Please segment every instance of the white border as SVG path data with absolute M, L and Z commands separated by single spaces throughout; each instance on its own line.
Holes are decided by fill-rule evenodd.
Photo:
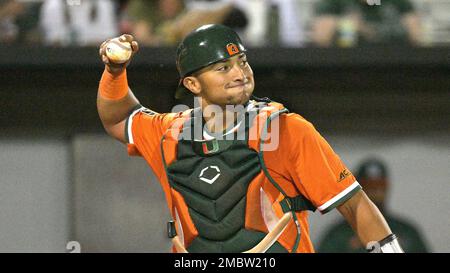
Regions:
M 139 112 L 146 107 L 140 107 L 131 113 L 128 118 L 128 125 L 127 129 L 128 137 L 128 143 L 130 144 L 134 144 L 134 141 L 132 133 L 132 127 L 133 117 Z
M 321 211 L 327 210 L 326 209 L 329 207 L 340 200 L 343 197 L 357 187 L 361 185 L 357 182 L 359 181 L 355 181 L 355 182 L 345 189 L 338 194 L 334 197 L 322 205 L 317 208 Z

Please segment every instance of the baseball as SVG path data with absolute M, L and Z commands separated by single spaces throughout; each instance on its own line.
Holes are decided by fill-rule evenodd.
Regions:
M 130 59 L 132 51 L 131 44 L 127 42 L 121 42 L 120 43 L 119 38 L 114 38 L 107 43 L 106 48 L 106 55 L 109 59 L 111 62 L 119 64 L 124 63 Z

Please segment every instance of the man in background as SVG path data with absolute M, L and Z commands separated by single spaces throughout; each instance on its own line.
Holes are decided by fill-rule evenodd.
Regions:
M 403 248 L 406 253 L 427 253 L 428 249 L 421 234 L 415 226 L 410 223 L 391 214 L 386 208 L 386 195 L 387 197 L 390 182 L 387 168 L 381 160 L 374 158 L 370 158 L 363 161 L 357 169 L 356 176 L 357 180 L 373 203 L 377 206 L 385 217 L 388 224 L 392 230 L 398 237 Z M 322 237 L 319 244 L 318 251 L 327 253 L 332 252 L 343 253 L 362 252 L 366 252 L 364 248 L 348 224 L 343 220 L 328 229 Z
M 206 24 L 223 24 L 236 30 L 246 26 L 247 20 L 243 12 L 236 7 L 231 1 L 195 1 L 173 0 L 143 1 L 145 0 L 133 0 L 128 3 L 126 12 L 131 24 L 131 32 L 136 39 L 139 40 L 141 45 L 148 46 L 175 46 L 190 32 L 200 26 Z M 192 5 L 192 2 L 207 2 L 202 5 Z
M 0 43 L 7 44 L 31 44 L 40 42 L 40 36 L 38 28 L 38 16 L 41 4 L 39 1 L 29 1 L 7 0 L 0 0 Z
M 316 3 L 315 9 L 316 17 L 313 23 L 313 40 L 316 45 L 323 46 L 329 46 L 350 47 L 371 44 L 410 44 L 415 45 L 420 44 L 422 39 L 421 34 L 421 26 L 418 14 L 416 12 L 412 3 L 408 0 L 384 0 L 378 5 L 369 5 L 367 0 L 321 0 Z

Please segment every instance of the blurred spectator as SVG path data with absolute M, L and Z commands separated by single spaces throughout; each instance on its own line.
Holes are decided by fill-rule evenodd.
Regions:
M 392 230 L 399 238 L 399 242 L 406 253 L 424 253 L 428 251 L 422 236 L 415 226 L 391 214 L 387 211 L 385 206 L 389 185 L 389 181 L 388 170 L 382 161 L 372 158 L 362 161 L 358 168 L 355 176 L 365 192 L 372 201 L 380 210 Z M 363 247 L 349 225 L 345 221 L 341 221 L 328 229 L 322 238 L 319 245 L 318 252 L 336 252 L 340 253 L 365 252 L 365 247 Z
M 298 47 L 303 45 L 305 40 L 304 33 L 304 27 L 299 17 L 299 2 L 296 0 L 268 0 L 264 1 L 258 0 L 227 0 L 232 3 L 244 11 L 248 18 L 248 26 L 245 31 L 241 34 L 246 43 L 252 46 L 264 46 L 277 45 L 289 47 Z
M 239 0 L 185 0 L 187 9 L 191 11 L 195 10 L 200 11 L 202 10 L 206 12 L 209 11 L 213 11 L 227 6 L 231 7 L 225 18 L 223 19 L 222 24 L 234 29 L 235 31 L 239 31 L 246 27 L 247 27 L 248 21 L 247 15 L 242 9 L 241 5 L 239 5 Z
M 15 0 L 0 0 L 0 43 L 35 43 L 39 42 L 38 19 L 38 13 L 41 3 L 27 2 L 22 2 Z
M 270 18 L 270 21 L 278 20 L 278 28 L 274 31 L 278 31 L 278 40 L 280 45 L 284 46 L 295 47 L 302 46 L 304 42 L 304 28 L 301 23 L 298 17 L 298 1 L 294 0 L 272 0 L 272 10 L 275 9 L 277 10 L 277 14 L 275 14 L 275 19 L 274 17 Z
M 132 23 L 132 33 L 141 44 L 149 46 L 172 46 L 177 44 L 186 35 L 194 29 L 204 24 L 219 23 L 227 25 L 231 27 L 236 28 L 246 24 L 245 18 L 243 18 L 243 14 L 237 10 L 233 4 L 220 1 L 222 3 L 211 3 L 217 1 L 207 1 L 206 5 L 201 6 L 197 5 L 189 6 L 183 0 L 156 0 L 152 1 L 138 0 L 129 1 L 128 8 L 128 17 Z M 189 1 L 190 5 L 194 2 L 198 3 L 204 1 Z
M 367 0 L 319 0 L 315 7 L 316 11 L 316 17 L 313 28 L 313 39 L 316 44 L 320 46 L 326 46 L 335 45 L 343 47 L 348 47 L 365 44 L 388 43 L 419 44 L 421 41 L 421 26 L 419 21 L 419 17 L 416 13 L 412 3 L 408 0 L 382 0 L 380 5 L 369 5 Z
M 133 28 L 132 27 L 131 21 L 128 15 L 128 6 L 130 1 L 128 0 L 118 0 L 116 11 L 116 13 L 118 17 L 118 30 L 119 34 L 130 33 L 132 33 Z
M 151 1 L 139 0 L 133 0 L 128 3 L 127 10 L 127 16 L 131 23 L 131 32 L 139 42 L 142 45 L 156 46 L 166 44 L 173 44 L 177 38 L 175 37 L 175 33 L 168 33 L 167 27 L 175 21 L 177 17 L 182 15 L 185 11 L 185 7 L 182 0 L 155 0 Z
M 63 46 L 72 45 L 97 45 L 108 38 L 117 36 L 118 32 L 118 22 L 116 12 L 116 1 L 110 0 L 84 0 L 80 1 L 70 0 L 46 0 L 42 6 L 40 16 L 40 25 L 43 31 L 45 45 L 59 45 Z

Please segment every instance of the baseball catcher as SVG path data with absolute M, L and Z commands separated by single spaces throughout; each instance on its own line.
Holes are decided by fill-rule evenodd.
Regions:
M 126 144 L 130 155 L 141 156 L 146 160 L 158 179 L 163 189 L 172 219 L 168 225 L 174 252 L 288 252 L 292 253 L 314 252 L 308 229 L 308 212 L 318 209 L 322 214 L 336 208 L 350 224 L 361 241 L 372 252 L 402 252 L 397 240 L 378 209 L 368 198 L 355 178 L 326 141 L 317 131 L 311 123 L 298 114 L 289 112 L 283 105 L 266 98 L 258 98 L 252 95 L 255 85 L 252 68 L 247 60 L 246 49 L 237 34 L 230 28 L 220 25 L 204 25 L 189 33 L 178 46 L 176 64 L 181 79 L 174 95 L 178 98 L 193 94 L 196 107 L 173 113 L 158 113 L 141 105 L 128 86 L 126 68 L 130 60 L 123 63 L 113 63 L 106 55 L 107 41 L 102 44 L 99 52 L 105 67 L 99 86 L 97 102 L 99 116 L 108 134 Z M 138 51 L 138 44 L 131 35 L 122 35 L 119 40 L 130 45 L 132 49 L 131 59 Z

